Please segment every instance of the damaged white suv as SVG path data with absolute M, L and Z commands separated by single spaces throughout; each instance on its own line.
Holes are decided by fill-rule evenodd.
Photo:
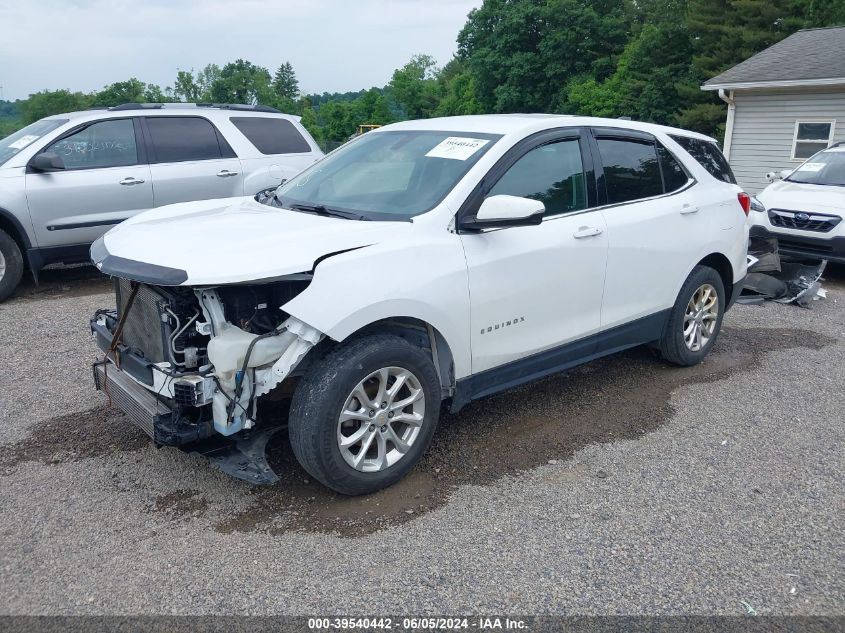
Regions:
M 632 346 L 654 343 L 668 361 L 683 366 L 699 362 L 715 342 L 724 313 L 740 290 L 746 270 L 748 196 L 710 164 L 701 163 L 684 147 L 699 146 L 719 154 L 713 139 L 690 132 L 628 121 L 547 115 L 492 115 L 405 122 L 385 127 L 355 139 L 278 188 L 274 195 L 179 204 L 147 212 L 118 225 L 92 246 L 92 258 L 99 269 L 115 278 L 118 310 L 99 310 L 90 325 L 106 360 L 93 366 L 97 386 L 157 443 L 206 453 L 227 473 L 262 484 L 278 480 L 263 456 L 268 435 L 286 424 L 295 457 L 314 478 L 342 494 L 365 494 L 391 484 L 408 472 L 429 446 L 444 400 L 453 411 L 472 401 Z

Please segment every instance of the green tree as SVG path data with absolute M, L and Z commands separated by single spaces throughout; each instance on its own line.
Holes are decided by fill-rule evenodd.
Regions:
M 145 102 L 145 92 L 147 88 L 145 83 L 133 77 L 125 81 L 117 82 L 106 86 L 101 90 L 95 93 L 93 97 L 93 105 L 110 107 L 126 103 L 138 103 Z
M 657 23 L 647 23 L 639 30 L 639 34 L 628 44 L 618 60 L 614 73 L 605 82 L 598 82 L 592 77 L 581 78 L 570 83 L 561 96 L 560 109 L 572 113 L 611 117 L 630 116 L 635 119 L 666 124 L 673 124 L 680 101 L 680 97 L 677 86 L 678 80 L 688 73 L 691 45 L 689 35 L 684 25 L 673 20 L 664 20 Z
M 389 87 L 392 97 L 410 119 L 426 118 L 432 116 L 439 104 L 439 87 L 437 79 L 438 71 L 434 58 L 428 55 L 419 54 L 412 57 L 410 61 L 401 68 L 394 71 Z
M 91 96 L 80 92 L 72 92 L 64 90 L 45 90 L 32 94 L 20 104 L 21 122 L 25 125 L 50 115 L 86 109 L 92 105 Z
M 468 71 L 463 61 L 454 57 L 442 70 L 437 77 L 439 85 L 440 100 L 435 112 L 436 116 L 449 116 L 479 114 L 485 111 L 476 96 L 475 79 Z
M 323 132 L 323 136 L 326 141 L 345 141 L 356 131 L 358 123 L 354 115 L 352 102 L 334 101 L 330 101 L 321 105 L 319 111 L 319 121 Z
M 613 69 L 615 57 L 622 52 L 627 39 L 630 19 L 624 0 L 486 0 L 482 6 L 470 12 L 467 22 L 458 36 L 459 55 L 465 62 L 474 82 L 474 93 L 484 111 L 502 112 L 525 111 L 550 111 L 557 105 L 561 89 L 574 77 L 588 75 L 601 82 Z
M 273 89 L 277 97 L 293 100 L 299 96 L 299 84 L 294 70 L 290 62 L 286 62 L 277 69 L 273 79 Z
M 241 103 L 245 104 L 266 103 L 272 99 L 273 93 L 271 85 L 271 77 L 269 71 L 246 60 L 239 59 L 234 62 L 228 63 L 221 69 L 218 76 L 211 81 L 210 94 L 212 100 L 219 103 Z
M 176 79 L 174 83 L 173 92 L 176 98 L 183 102 L 193 103 L 201 101 L 201 90 L 194 77 L 193 71 L 188 71 L 178 70 Z
M 725 117 L 725 107 L 713 93 L 699 91 L 700 84 L 768 47 L 801 28 L 832 25 L 845 20 L 845 8 L 841 0 L 689 0 L 685 21 L 692 37 L 692 55 L 688 76 L 678 88 L 682 103 L 677 118 L 678 124 L 712 134 L 719 134 Z

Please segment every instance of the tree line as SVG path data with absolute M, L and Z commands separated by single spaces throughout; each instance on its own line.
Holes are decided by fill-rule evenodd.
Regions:
M 700 91 L 701 83 L 802 28 L 845 24 L 845 3 L 841 0 L 488 0 L 472 11 L 457 36 L 458 53 L 441 68 L 430 55 L 417 54 L 395 71 L 387 85 L 348 93 L 301 94 L 294 67 L 285 61 L 274 71 L 241 59 L 222 65 L 210 64 L 198 71 L 179 70 L 172 86 L 162 87 L 133 78 L 105 86 L 102 90 L 89 93 L 47 89 L 15 102 L 0 102 L 0 136 L 49 114 L 130 102 L 201 102 L 265 104 L 302 117 L 302 122 L 322 145 L 345 141 L 362 124 L 385 124 L 399 120 L 478 113 L 549 112 L 615 117 L 628 116 L 640 120 L 675 125 L 718 136 L 723 132 L 724 106 L 713 93 Z

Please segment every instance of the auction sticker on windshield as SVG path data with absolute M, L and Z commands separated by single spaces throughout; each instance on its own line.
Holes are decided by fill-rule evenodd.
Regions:
M 817 172 L 824 168 L 827 165 L 824 163 L 806 163 L 797 169 L 797 171 Z
M 9 147 L 11 148 L 20 150 L 39 138 L 37 135 L 24 135 L 15 142 L 10 144 Z
M 425 156 L 430 157 L 460 160 L 466 160 L 481 148 L 489 142 L 490 140 L 461 137 L 448 137 L 441 142 L 429 151 Z

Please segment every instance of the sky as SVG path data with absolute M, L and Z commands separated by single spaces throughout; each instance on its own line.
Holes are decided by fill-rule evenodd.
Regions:
M 4 100 L 22 99 L 39 90 L 63 88 L 86 92 L 132 77 L 164 87 L 173 84 L 177 70 L 199 70 L 209 63 L 223 64 L 242 58 L 269 69 L 271 73 L 286 60 L 293 65 L 303 93 L 344 92 L 385 85 L 394 71 L 417 53 L 430 54 L 443 66 L 456 51 L 456 37 L 471 9 L 482 4 L 480 0 L 0 0 L 0 83 Z

